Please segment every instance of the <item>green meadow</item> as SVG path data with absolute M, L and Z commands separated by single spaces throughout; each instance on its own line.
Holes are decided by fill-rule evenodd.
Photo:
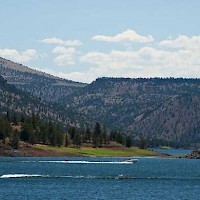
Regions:
M 124 157 L 143 156 L 163 156 L 163 154 L 158 153 L 148 149 L 140 149 L 136 147 L 127 148 L 121 147 L 113 148 L 107 147 L 109 148 L 104 147 L 100 148 L 84 147 L 79 148 L 69 147 L 57 147 L 45 145 L 41 145 L 37 144 L 36 147 L 36 148 L 44 150 L 56 152 L 64 154 L 70 154 L 76 156 L 98 157 Z

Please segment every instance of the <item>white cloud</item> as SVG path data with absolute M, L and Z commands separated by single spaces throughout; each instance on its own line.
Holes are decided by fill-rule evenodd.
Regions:
M 22 52 L 20 52 L 15 49 L 0 49 L 0 56 L 4 57 L 5 58 L 9 59 L 16 62 L 22 63 L 26 63 L 36 58 L 38 58 L 39 55 L 38 54 L 36 50 L 34 49 L 28 49 Z
M 42 40 L 41 41 L 41 42 L 49 44 L 59 45 L 60 46 L 56 46 L 52 51 L 52 53 L 57 54 L 58 54 L 54 59 L 54 61 L 57 65 L 62 66 L 66 66 L 75 64 L 75 61 L 76 49 L 73 47 L 78 46 L 83 44 L 78 40 L 63 40 L 59 38 L 54 37 L 52 38 L 46 38 Z
M 76 49 L 75 51 L 75 48 L 70 47 L 72 48 L 67 48 L 60 46 L 58 46 L 56 47 L 52 50 L 53 53 L 58 54 L 71 54 L 75 53 Z
M 192 49 L 200 49 L 200 35 L 198 36 L 192 36 L 190 39 L 189 37 L 185 35 L 182 35 L 177 38 L 173 40 L 173 39 L 168 40 L 164 40 L 159 43 L 161 46 L 173 48 L 177 48 Z
M 90 52 L 84 55 L 80 58 L 81 62 L 87 63 L 92 66 L 88 72 L 90 73 L 90 77 L 113 76 L 116 77 L 176 77 L 200 77 L 200 51 L 181 50 L 173 51 L 169 51 L 152 48 L 148 47 L 144 47 L 135 51 L 112 51 L 108 53 L 96 52 Z
M 98 52 L 90 52 L 80 57 L 80 61 L 89 65 L 91 67 L 87 70 L 83 71 L 78 70 L 73 72 L 68 72 L 52 70 L 44 70 L 48 73 L 53 74 L 60 77 L 72 80 L 77 81 L 89 83 L 96 79 L 96 78 L 105 76 L 108 77 L 132 77 L 130 78 L 146 77 L 200 77 L 200 52 L 187 50 L 167 51 L 154 48 L 147 47 L 143 47 L 138 50 L 132 51 L 112 51 L 108 53 Z
M 139 34 L 133 30 L 129 29 L 125 31 L 114 36 L 97 35 L 92 37 L 93 40 L 108 42 L 136 42 L 145 43 L 154 41 L 154 38 L 150 35 L 144 36 Z
M 78 40 L 63 40 L 59 38 L 54 37 L 52 38 L 46 38 L 40 41 L 43 43 L 50 44 L 60 45 L 67 46 L 77 46 L 82 45 L 82 42 Z
M 75 62 L 75 56 L 76 52 L 75 48 L 67 48 L 62 46 L 59 46 L 55 47 L 52 51 L 52 53 L 57 54 L 59 55 L 55 57 L 54 61 L 57 65 L 62 66 L 73 65 Z
M 55 76 L 70 80 L 76 81 L 78 82 L 89 83 L 95 80 L 97 76 L 96 75 L 96 74 L 91 71 L 85 72 L 72 72 L 70 73 L 60 72 L 53 70 L 48 69 L 44 69 L 43 71 L 49 74 L 53 74 Z
M 83 54 L 83 51 L 80 55 L 74 46 L 67 45 L 58 39 L 54 40 L 54 44 L 59 44 L 51 51 L 55 55 L 54 62 L 60 66 L 65 66 L 74 65 L 74 72 L 68 72 L 68 68 L 60 68 L 59 72 L 56 69 L 52 70 L 46 69 L 45 71 L 51 74 L 64 78 L 77 81 L 86 82 L 90 82 L 94 80 L 98 77 L 106 76 L 109 77 L 129 77 L 133 78 L 142 77 L 191 77 L 200 78 L 200 36 L 189 37 L 185 35 L 181 35 L 175 39 L 170 38 L 159 42 L 159 45 L 152 44 L 150 48 L 146 43 L 154 40 L 152 36 L 141 36 L 132 30 L 128 30 L 115 36 L 105 36 L 101 35 L 92 37 L 95 40 L 110 42 L 125 42 L 129 41 L 129 45 L 131 41 L 143 43 L 143 47 L 139 46 L 139 49 L 134 48 L 123 50 L 120 49 L 107 52 L 93 51 Z M 53 39 L 52 41 L 47 41 L 53 44 Z M 75 65 L 77 62 L 80 67 Z

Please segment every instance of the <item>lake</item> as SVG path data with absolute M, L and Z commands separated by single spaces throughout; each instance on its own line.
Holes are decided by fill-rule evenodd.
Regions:
M 170 200 L 175 199 L 186 200 L 188 199 L 199 200 L 200 182 L 200 160 L 180 159 L 152 158 L 138 158 L 138 162 L 134 164 L 113 164 L 116 162 L 123 161 L 125 158 L 2 158 L 0 160 L 0 199 L 12 200 L 35 199 L 46 199 L 50 200 L 57 199 L 105 199 L 135 199 L 146 200 L 161 199 Z M 56 162 L 67 160 L 73 160 L 98 161 L 102 162 L 109 161 L 114 163 L 91 164 L 68 164 L 61 162 Z

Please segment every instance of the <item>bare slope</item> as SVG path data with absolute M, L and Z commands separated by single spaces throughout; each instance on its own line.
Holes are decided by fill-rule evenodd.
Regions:
M 0 75 L 4 77 L 5 81 L 6 79 L 9 84 L 14 84 L 16 87 L 29 92 L 34 95 L 46 101 L 56 102 L 59 98 L 68 96 L 68 95 L 72 93 L 73 91 L 85 86 L 86 84 L 75 82 L 68 80 L 62 79 L 30 68 L 13 62 L 0 57 Z

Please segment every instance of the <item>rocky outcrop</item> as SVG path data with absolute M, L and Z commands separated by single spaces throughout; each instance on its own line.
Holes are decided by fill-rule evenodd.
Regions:
M 195 150 L 190 154 L 186 155 L 185 158 L 194 159 L 200 159 L 200 149 L 196 150 Z

